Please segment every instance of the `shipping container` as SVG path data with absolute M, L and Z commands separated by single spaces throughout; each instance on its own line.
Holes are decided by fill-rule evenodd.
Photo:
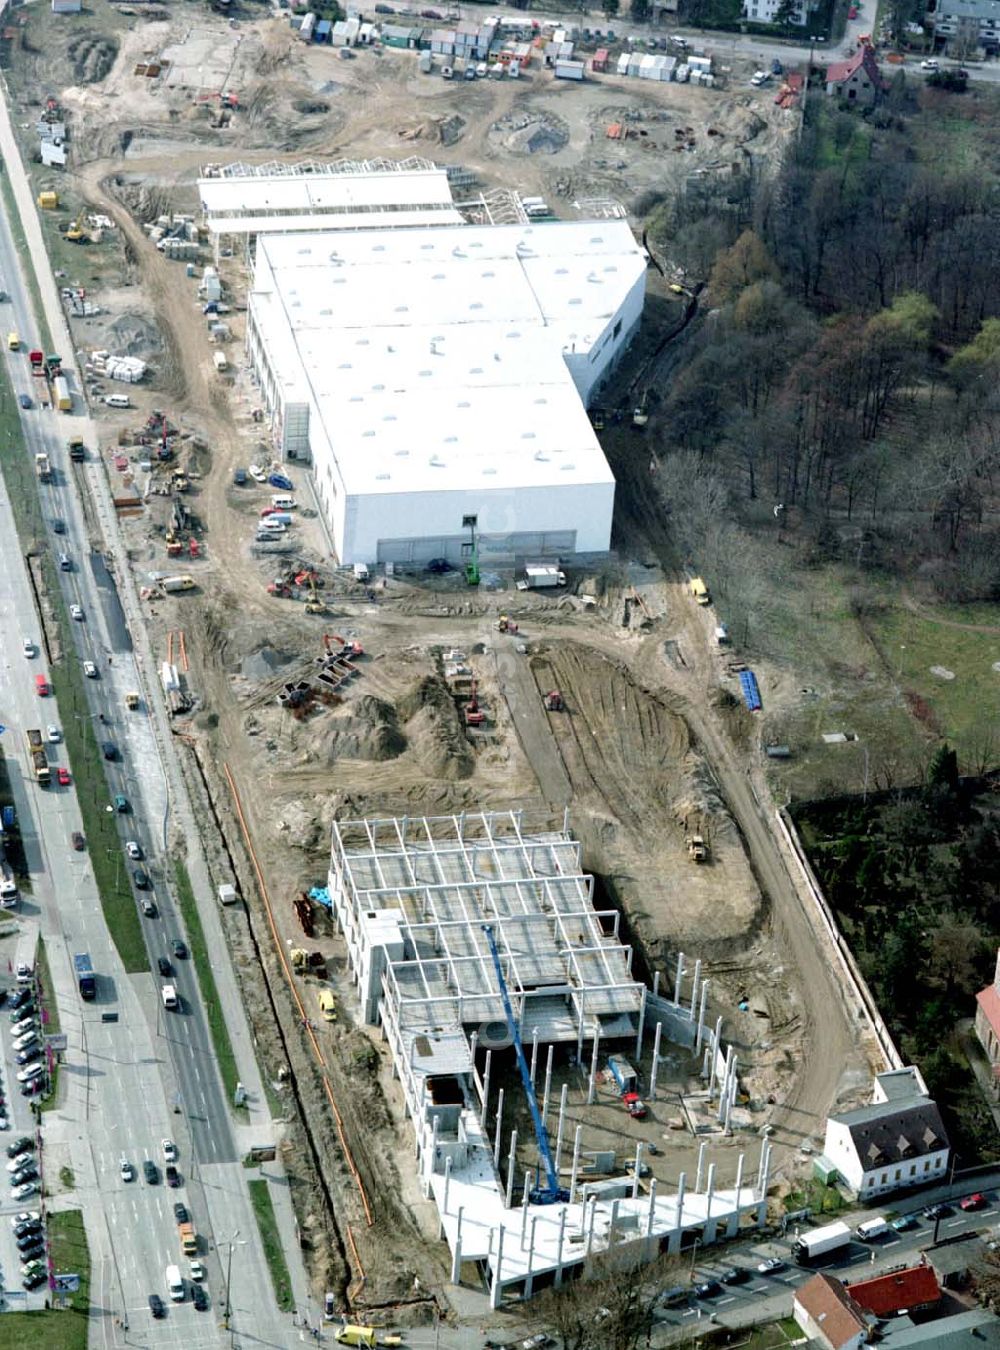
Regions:
M 585 77 L 585 64 L 581 61 L 560 59 L 555 62 L 555 78 L 582 81 Z
M 53 400 L 58 410 L 68 412 L 72 407 L 72 400 L 67 382 L 64 376 L 60 375 L 53 382 Z

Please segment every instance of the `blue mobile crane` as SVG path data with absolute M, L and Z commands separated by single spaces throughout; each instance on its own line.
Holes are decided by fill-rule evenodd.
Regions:
M 516 1020 L 514 1015 L 502 969 L 492 925 L 483 923 L 482 928 L 489 946 L 508 1025 L 513 1042 L 518 1065 L 533 1122 L 538 1148 L 546 1174 L 546 1186 L 538 1186 L 529 1193 L 530 1202 L 537 1204 L 550 1204 L 569 1200 L 569 1190 L 560 1187 L 550 1145 L 548 1133 L 538 1105 Z

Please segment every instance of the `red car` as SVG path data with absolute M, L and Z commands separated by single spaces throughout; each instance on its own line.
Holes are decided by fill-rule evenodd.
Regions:
M 642 1119 L 646 1117 L 647 1113 L 647 1107 L 641 1098 L 634 1092 L 624 1093 L 621 1099 L 629 1115 L 637 1119 Z
M 986 1205 L 986 1197 L 981 1193 L 974 1193 L 959 1200 L 959 1208 L 964 1211 L 978 1210 Z
M 853 5 L 849 7 L 848 14 L 848 20 L 856 20 L 858 16 L 858 12 L 857 7 Z
M 64 767 L 57 767 L 57 778 L 59 785 L 65 787 L 70 785 L 72 780 L 69 771 Z

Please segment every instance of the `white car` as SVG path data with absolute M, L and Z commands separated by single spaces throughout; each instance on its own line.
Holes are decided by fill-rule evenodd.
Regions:
M 197 1260 L 191 1260 L 189 1272 L 191 1280 L 198 1282 L 202 1282 L 206 1277 L 206 1269 L 203 1263 Z
M 757 87 L 762 86 L 768 82 L 770 78 L 769 73 L 759 70 L 752 75 L 750 82 L 752 86 Z
M 248 472 L 255 481 L 262 484 L 267 482 L 268 475 L 266 471 L 255 465 L 249 465 Z
M 40 1219 L 40 1213 L 37 1211 L 25 1211 L 12 1216 L 10 1221 L 12 1230 L 24 1223 L 37 1223 Z
M 83 662 L 83 670 L 86 677 L 96 679 L 98 675 L 97 668 L 94 662 L 88 660 Z
M 15 1172 L 27 1163 L 34 1160 L 34 1154 L 30 1151 L 19 1154 L 7 1164 L 7 1169 L 9 1173 Z
M 939 62 L 934 59 L 925 59 L 920 62 L 921 69 L 927 72 L 935 73 L 940 70 Z
M 126 1182 L 130 1182 L 134 1179 L 135 1173 L 132 1163 L 128 1159 L 122 1158 L 120 1162 L 120 1175 L 122 1180 Z
M 38 1191 L 38 1185 L 36 1181 L 29 1181 L 12 1188 L 11 1193 L 11 1198 L 16 1201 L 24 1199 Z
M 74 603 L 69 606 L 70 615 L 73 619 L 79 621 L 83 621 L 84 617 L 84 613 L 82 607 L 78 604 Z
M 58 726 L 51 724 L 46 727 L 47 740 L 51 743 L 56 743 L 60 741 L 61 737 L 61 732 Z
M 178 1155 L 176 1144 L 171 1139 L 162 1139 L 161 1144 L 162 1152 L 165 1163 L 173 1163 L 177 1161 Z
M 22 1034 L 13 1039 L 12 1044 L 15 1051 L 19 1053 L 35 1041 L 37 1037 L 37 1032 L 34 1024 L 29 1024 L 28 1029 Z
M 19 1070 L 16 1076 L 19 1083 L 24 1083 L 29 1082 L 42 1075 L 44 1071 L 43 1065 L 37 1062 L 23 1069 Z
M 125 846 L 128 857 L 133 860 L 141 860 L 142 856 L 142 850 L 139 844 L 133 840 L 127 840 Z
M 18 984 L 28 984 L 33 980 L 34 974 L 34 968 L 30 963 L 24 962 L 19 962 L 16 968 L 16 979 Z
M 28 658 L 33 658 L 36 653 L 36 645 L 31 639 L 25 638 L 22 641 L 22 646 L 23 654 Z

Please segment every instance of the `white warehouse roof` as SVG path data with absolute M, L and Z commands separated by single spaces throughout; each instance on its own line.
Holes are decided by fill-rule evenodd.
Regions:
M 452 207 L 452 195 L 444 168 L 387 173 L 347 173 L 324 175 L 294 175 L 267 177 L 204 178 L 198 181 L 202 208 L 207 217 L 221 216 L 330 213 L 370 210 L 389 210 Z
M 286 401 L 310 400 L 337 455 L 347 494 L 614 483 L 612 475 L 594 434 L 566 358 L 581 362 L 615 336 L 610 323 L 647 268 L 645 254 L 623 220 L 538 223 L 260 237 L 252 302 Z

